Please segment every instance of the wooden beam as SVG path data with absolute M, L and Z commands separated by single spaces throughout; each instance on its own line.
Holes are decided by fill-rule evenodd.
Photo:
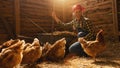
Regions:
M 18 35 L 17 38 L 26 39 L 34 39 L 34 37 L 30 37 L 22 35 Z
M 112 29 L 114 29 L 114 33 L 117 39 L 118 41 L 119 39 L 118 35 L 119 36 L 118 26 L 118 22 L 117 9 L 117 0 L 112 0 L 112 4 L 113 8 L 112 6 L 113 10 L 113 24 L 114 28 Z
M 16 36 L 20 34 L 20 0 L 14 0 L 14 7 L 15 19 L 15 32 Z

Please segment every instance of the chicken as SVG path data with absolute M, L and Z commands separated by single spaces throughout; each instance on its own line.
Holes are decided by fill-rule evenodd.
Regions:
M 52 45 L 48 42 L 46 42 L 43 47 L 42 50 L 42 57 L 41 55 L 42 60 L 45 60 L 48 53 L 51 48 Z
M 41 57 L 42 53 L 42 47 L 41 47 L 38 39 L 36 38 L 35 38 L 32 44 L 28 44 L 28 45 L 23 52 L 23 55 L 22 64 L 30 64 L 34 63 Z
M 63 38 L 59 40 L 54 43 L 51 47 L 48 53 L 47 54 L 47 59 L 54 61 L 56 61 L 60 59 L 64 58 L 65 52 L 65 46 L 66 42 L 65 38 Z
M 2 49 L 5 48 L 6 48 L 20 41 L 19 39 L 14 40 L 12 39 L 9 40 L 3 43 L 0 47 L 0 53 Z
M 99 31 L 96 36 L 96 40 L 92 41 L 87 41 L 83 38 L 79 38 L 78 40 L 81 44 L 81 45 L 84 50 L 89 56 L 93 57 L 93 58 L 96 62 L 96 58 L 95 57 L 100 53 L 106 49 L 106 46 L 104 41 L 103 30 L 102 29 L 100 30 Z
M 23 55 L 22 52 L 23 54 L 23 49 L 25 42 L 23 39 L 22 41 L 20 41 L 15 44 L 14 44 L 7 48 L 2 49 L 2 52 L 0 54 L 0 68 L 19 68 L 20 64 L 22 60 Z

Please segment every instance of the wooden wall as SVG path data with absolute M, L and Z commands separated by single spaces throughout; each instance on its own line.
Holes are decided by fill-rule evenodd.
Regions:
M 92 20 L 94 24 L 99 30 L 101 28 L 105 30 L 105 36 L 109 39 L 110 39 L 114 38 L 115 34 L 115 27 L 113 17 L 114 17 L 113 8 L 113 3 L 112 5 L 113 0 L 65 0 L 65 2 L 56 2 L 60 0 L 19 0 L 20 2 L 20 33 L 21 35 L 30 36 L 32 37 L 38 35 L 40 33 L 45 33 L 61 30 L 70 30 L 64 28 L 58 27 L 54 20 L 52 19 L 51 14 L 53 10 L 55 11 L 57 15 L 62 21 L 67 22 L 71 21 L 72 19 L 72 13 L 71 9 L 73 5 L 79 3 L 86 8 L 85 9 L 84 15 Z M 16 24 L 15 17 L 15 8 L 14 1 L 16 0 L 0 0 L 0 33 L 0 37 L 3 39 L 0 39 L 0 41 L 3 41 L 9 39 L 11 35 L 15 35 L 15 22 Z M 6 26 L 5 22 L 7 22 L 7 26 L 11 29 L 10 30 L 6 28 Z M 119 5 L 119 2 L 118 3 Z M 119 12 L 119 9 L 118 10 Z M 119 18 L 119 15 L 118 16 Z M 120 24 L 119 25 L 120 27 Z M 120 31 L 120 28 L 119 29 Z
M 2 42 L 10 38 L 11 36 L 12 38 L 11 34 L 12 35 L 13 32 L 14 34 L 14 29 L 13 31 L 14 27 L 14 7 L 13 3 L 14 5 L 13 0 L 0 0 L 0 39 L 1 37 L 0 42 Z M 10 28 L 7 28 L 8 27 Z
M 21 30 L 21 34 L 24 35 L 30 35 L 38 33 L 49 32 L 51 31 L 52 23 L 52 19 L 50 15 L 51 9 L 51 7 L 52 9 L 51 4 L 49 0 L 20 0 L 20 5 L 21 9 L 20 7 L 21 19 L 21 28 L 22 26 Z
M 119 20 L 120 16 L 120 8 L 119 3 L 120 5 L 120 0 L 117 1 L 117 6 L 118 10 L 117 8 L 118 16 L 118 20 L 119 24 L 118 22 L 118 28 L 120 32 L 120 18 Z M 120 35 L 120 34 L 119 33 L 119 35 Z
M 119 34 L 119 41 L 120 39 L 120 0 L 115 1 L 117 2 L 116 5 L 117 3 L 116 7 L 117 5 L 117 22 L 118 24 L 117 25 L 118 29 L 117 27 Z

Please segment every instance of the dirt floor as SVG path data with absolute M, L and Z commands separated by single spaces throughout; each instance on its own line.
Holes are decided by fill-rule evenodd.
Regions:
M 26 65 L 28 66 L 24 65 L 21 65 L 21 68 L 120 68 L 120 52 L 119 54 L 120 50 L 120 43 L 116 42 L 112 43 L 114 42 L 108 42 L 107 44 L 107 48 L 105 52 L 101 54 L 97 57 L 97 62 L 93 62 L 95 61 L 90 57 L 81 57 L 75 56 L 69 59 L 69 60 L 57 62 L 50 62 L 46 61 L 41 63 L 39 63 L 35 65 L 30 66 Z

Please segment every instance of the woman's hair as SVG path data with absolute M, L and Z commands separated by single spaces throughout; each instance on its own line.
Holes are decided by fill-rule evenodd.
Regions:
M 75 4 L 77 5 L 73 5 L 72 9 L 73 13 L 74 11 L 79 9 L 80 10 L 83 12 L 85 8 L 79 4 Z

